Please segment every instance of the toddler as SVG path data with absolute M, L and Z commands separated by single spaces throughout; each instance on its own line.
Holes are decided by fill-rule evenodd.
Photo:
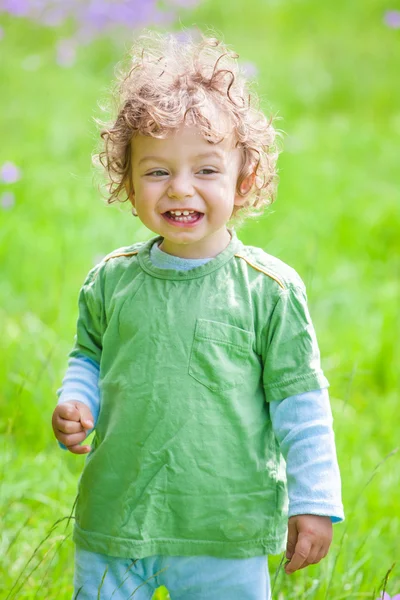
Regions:
M 277 156 L 274 126 L 257 107 L 233 52 L 213 37 L 179 42 L 174 36 L 146 32 L 134 44 L 130 68 L 119 77 L 119 108 L 115 121 L 101 132 L 105 145 L 99 157 L 109 176 L 109 201 L 129 200 L 138 219 L 157 236 L 146 242 L 123 247 L 111 253 L 89 272 L 80 293 L 76 339 L 52 421 L 55 436 L 63 447 L 76 454 L 88 453 L 79 485 L 74 527 L 75 557 L 74 599 L 150 600 L 157 586 L 166 585 L 172 600 L 269 600 L 271 592 L 267 556 L 286 551 L 286 574 L 319 562 L 327 554 L 332 538 L 332 523 L 344 519 L 327 381 L 321 369 L 319 351 L 308 309 L 304 284 L 294 269 L 260 249 L 240 242 L 232 225 L 252 214 L 258 214 L 274 200 Z M 80 445 L 94 428 L 93 446 Z

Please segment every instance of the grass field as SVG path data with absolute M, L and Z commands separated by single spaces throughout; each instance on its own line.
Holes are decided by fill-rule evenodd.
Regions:
M 377 598 L 384 587 L 390 596 L 400 593 L 400 500 L 399 403 L 400 265 L 399 160 L 400 100 L 399 70 L 400 30 L 384 23 L 384 12 L 394 7 L 381 0 L 322 2 L 315 0 L 229 0 L 209 0 L 181 18 L 181 25 L 214 26 L 242 58 L 258 67 L 258 89 L 264 109 L 282 118 L 276 123 L 284 132 L 278 199 L 261 220 L 248 222 L 239 233 L 243 242 L 259 246 L 293 266 L 304 279 L 330 390 L 347 521 L 334 527 L 334 542 L 325 561 L 288 577 L 279 567 L 282 556 L 269 557 L 271 577 L 275 581 L 274 600 Z M 1 267 L 0 454 L 0 597 L 10 599 L 70 599 L 72 591 L 73 557 L 70 515 L 84 458 L 61 452 L 52 435 L 51 416 L 74 334 L 78 290 L 86 273 L 100 257 L 117 247 L 150 237 L 124 207 L 105 207 L 90 160 L 99 140 L 93 118 L 102 116 L 98 103 L 106 99 L 115 63 L 121 59 L 125 43 L 102 39 L 80 48 L 75 66 L 64 68 L 55 63 L 54 43 L 68 31 L 44 27 L 0 14 L 4 35 L 0 43 L 2 92 L 0 166 L 9 161 L 21 168 L 21 178 L 15 183 L 1 183 L 0 228 Z

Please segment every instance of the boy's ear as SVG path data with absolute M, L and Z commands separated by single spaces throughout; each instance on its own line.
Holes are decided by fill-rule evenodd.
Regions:
M 244 205 L 247 201 L 247 196 L 252 189 L 254 184 L 255 178 L 255 174 L 254 172 L 249 175 L 242 181 L 240 185 L 239 190 L 236 191 L 234 204 L 239 207 Z
M 131 181 L 130 182 L 128 178 L 125 182 L 125 187 L 128 198 L 132 205 L 135 206 L 135 199 L 133 187 Z

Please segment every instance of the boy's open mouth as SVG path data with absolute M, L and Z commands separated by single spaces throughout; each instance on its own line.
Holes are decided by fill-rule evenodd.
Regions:
M 190 209 L 188 210 L 175 210 L 167 211 L 161 215 L 165 218 L 165 219 L 176 224 L 192 224 L 196 223 L 203 217 L 203 213 Z

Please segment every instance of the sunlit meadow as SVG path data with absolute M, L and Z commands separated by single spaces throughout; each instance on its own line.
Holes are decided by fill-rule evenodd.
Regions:
M 60 451 L 52 435 L 51 416 L 74 334 L 78 290 L 87 271 L 111 249 L 150 237 L 125 206 L 106 207 L 99 188 L 101 180 L 91 165 L 91 155 L 99 145 L 94 118 L 103 118 L 100 106 L 106 101 L 114 67 L 128 48 L 134 27 L 148 25 L 171 30 L 212 26 L 240 55 L 240 59 L 253 79 L 265 111 L 274 115 L 283 134 L 278 199 L 262 219 L 249 221 L 238 234 L 245 243 L 259 246 L 296 268 L 307 285 L 310 309 L 317 331 L 325 372 L 328 376 L 347 521 L 334 527 L 334 540 L 327 559 L 287 577 L 281 568 L 282 556 L 269 557 L 274 600 L 365 598 L 390 600 L 400 594 L 400 533 L 399 370 L 400 242 L 399 189 L 400 87 L 399 83 L 400 15 L 395 2 L 379 0 L 321 2 L 317 0 L 219 0 L 155 2 L 23 1 L 1 0 L 0 5 L 1 96 L 0 195 L 1 280 L 0 443 L 0 597 L 7 599 L 70 599 L 72 595 L 73 553 L 71 517 L 77 482 L 85 458 Z M 167 597 L 160 589 L 157 600 Z

